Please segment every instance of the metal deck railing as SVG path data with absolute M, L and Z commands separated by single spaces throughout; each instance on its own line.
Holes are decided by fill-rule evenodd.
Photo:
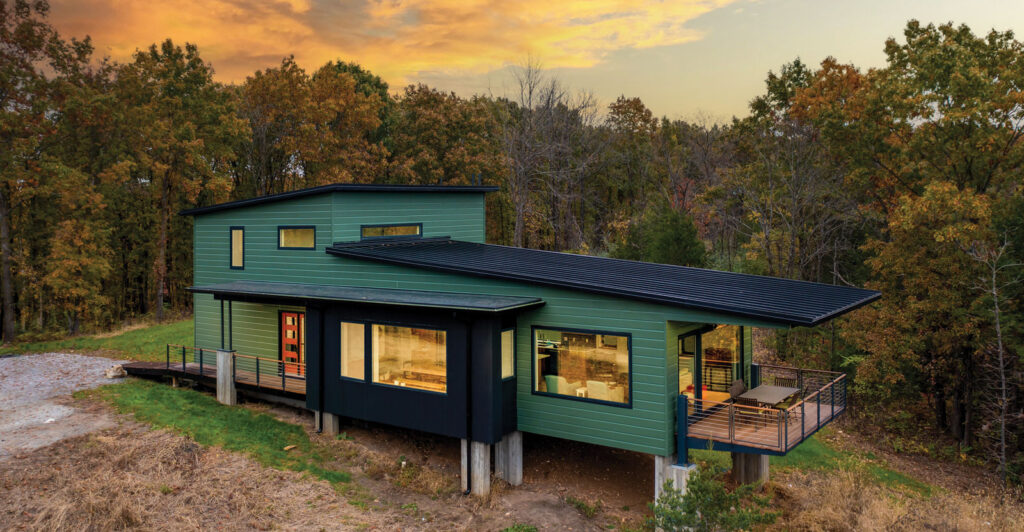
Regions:
M 231 364 L 235 382 L 269 390 L 301 394 L 306 394 L 306 364 L 231 352 Z M 217 350 L 207 349 L 167 343 L 165 366 L 168 371 L 173 371 L 215 379 L 217 375 Z
M 689 447 L 686 438 L 710 441 L 713 448 L 715 442 L 777 454 L 785 454 L 844 411 L 847 404 L 846 375 L 841 373 L 774 366 L 761 366 L 762 371 L 769 367 L 769 377 L 774 372 L 785 378 L 797 378 L 800 390 L 791 405 L 775 408 L 749 406 L 726 402 L 698 399 L 680 394 L 677 405 L 677 424 L 681 450 Z M 764 372 L 761 381 L 768 385 L 774 382 L 764 382 Z

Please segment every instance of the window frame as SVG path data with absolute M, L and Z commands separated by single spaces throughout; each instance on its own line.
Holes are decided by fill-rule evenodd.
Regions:
M 378 386 L 394 390 L 405 390 L 448 397 L 449 358 L 450 360 L 448 339 L 451 331 L 447 328 L 430 325 L 424 325 L 382 320 L 372 320 L 365 323 L 368 336 L 365 348 L 368 352 L 366 359 L 366 368 L 364 382 L 372 386 Z M 444 355 L 445 359 L 445 391 L 443 392 L 407 386 L 399 386 L 387 383 L 377 382 L 373 370 L 373 352 L 374 347 L 372 329 L 376 325 L 398 327 L 436 331 L 443 331 L 445 335 Z
M 316 225 L 277 225 L 277 237 L 276 242 L 278 250 L 316 250 Z M 283 246 L 281 244 L 281 231 L 288 229 L 313 229 L 313 247 L 305 247 Z
M 618 332 L 596 329 L 590 329 L 540 325 L 531 325 L 531 395 L 555 398 L 600 405 L 631 409 L 633 408 L 633 367 L 632 333 Z M 571 396 L 554 393 L 538 391 L 536 345 L 537 329 L 551 330 L 561 332 L 608 335 L 625 337 L 627 342 L 627 358 L 629 367 L 627 372 L 628 388 L 627 401 L 623 403 L 593 399 L 588 397 Z
M 422 222 L 411 222 L 407 223 L 370 224 L 360 224 L 360 240 L 400 240 L 421 239 L 423 236 L 423 226 Z M 418 234 L 414 235 L 382 236 L 363 236 L 364 229 L 369 228 L 400 227 L 413 226 L 418 228 Z
M 229 269 L 234 270 L 245 270 L 245 226 L 229 226 Z M 242 243 L 241 258 L 241 266 L 234 266 L 234 255 L 233 236 L 235 231 L 241 231 L 242 235 L 241 239 Z
M 500 332 L 499 337 L 505 333 L 511 331 L 512 333 L 512 372 L 510 376 L 500 376 L 503 382 L 516 379 L 517 373 L 516 362 L 517 346 L 516 348 L 517 340 L 516 327 L 502 328 Z M 500 372 L 503 372 L 503 366 L 504 362 L 502 359 L 500 366 Z

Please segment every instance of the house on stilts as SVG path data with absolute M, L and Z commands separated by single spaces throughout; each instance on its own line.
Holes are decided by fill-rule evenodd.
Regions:
M 710 270 L 485 244 L 485 195 L 496 188 L 479 186 L 414 186 L 337 184 L 192 209 L 181 213 L 194 218 L 194 346 L 168 346 L 166 363 L 130 364 L 128 371 L 218 381 L 219 398 L 232 403 L 237 391 L 275 397 L 312 411 L 325 430 L 338 432 L 341 419 L 353 418 L 448 436 L 462 440 L 464 487 L 479 495 L 489 491 L 492 471 L 515 486 L 522 478 L 522 434 L 537 434 L 652 454 L 658 495 L 665 478 L 684 485 L 688 474 L 688 449 L 709 447 L 734 453 L 734 470 L 743 482 L 766 478 L 768 455 L 785 455 L 847 407 L 847 379 L 843 373 L 753 364 L 751 328 L 814 327 L 880 298 L 878 291 Z

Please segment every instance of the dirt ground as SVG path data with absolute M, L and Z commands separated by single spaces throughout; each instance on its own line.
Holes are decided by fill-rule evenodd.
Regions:
M 79 382 L 67 365 L 74 361 L 104 370 L 112 361 L 53 358 L 58 368 L 45 365 L 45 357 L 0 365 L 0 393 L 6 412 L 0 410 L 0 437 L 10 450 L 0 463 L 0 528 L 42 530 L 174 529 L 499 530 L 521 522 L 545 530 L 641 529 L 653 491 L 653 461 L 651 456 L 524 434 L 524 484 L 514 489 L 496 479 L 489 498 L 482 500 L 459 493 L 459 441 L 370 423 L 343 422 L 343 438 L 317 434 L 309 412 L 252 401 L 243 405 L 303 426 L 313 441 L 354 478 L 337 488 L 306 475 L 267 468 L 240 454 L 200 446 L 185 437 L 141 426 L 129 416 L 116 415 L 106 404 L 86 399 L 72 400 L 67 392 L 110 381 L 96 377 Z M 767 487 L 782 513 L 773 530 L 1024 530 L 1024 506 L 1017 500 L 1000 501 L 992 478 L 977 467 L 891 453 L 852 430 L 844 430 L 845 418 L 827 437 L 833 447 L 872 452 L 890 467 L 936 486 L 939 492 L 925 499 L 893 494 L 850 472 L 775 470 Z M 10 386 L 15 367 L 36 379 L 47 367 L 62 376 L 51 386 Z M 571 497 L 599 510 L 588 518 L 569 502 Z M 36 409 L 26 418 L 11 417 L 16 406 Z M 60 423 L 39 422 L 69 410 Z

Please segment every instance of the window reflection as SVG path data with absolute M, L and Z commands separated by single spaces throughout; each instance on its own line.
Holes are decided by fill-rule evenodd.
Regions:
M 446 357 L 446 331 L 375 324 L 372 327 L 372 348 L 373 382 L 438 392 L 446 392 Z
M 535 329 L 535 363 L 537 379 L 534 385 L 536 391 L 624 404 L 629 402 L 629 339 L 625 336 L 594 333 L 584 333 L 542 329 Z

